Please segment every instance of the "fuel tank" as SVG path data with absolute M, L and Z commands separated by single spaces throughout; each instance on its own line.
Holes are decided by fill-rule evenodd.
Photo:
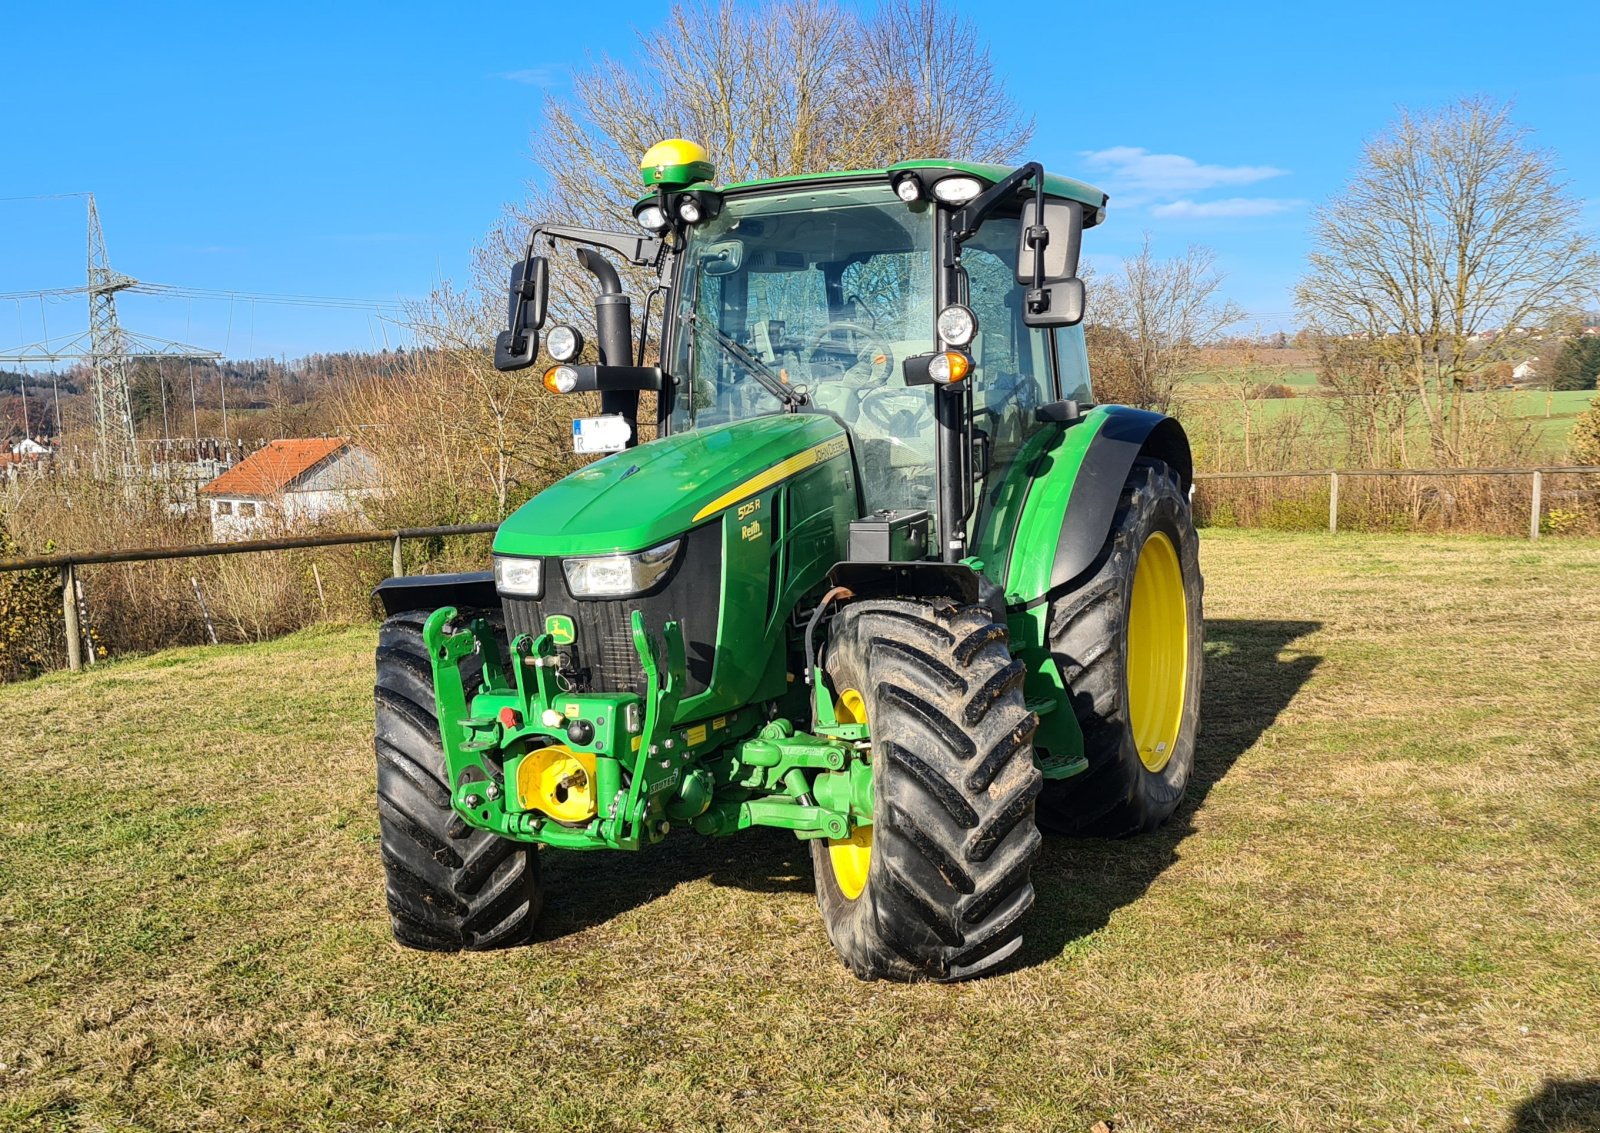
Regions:
M 574 691 L 644 691 L 644 678 L 631 637 L 631 613 L 640 609 L 652 633 L 670 618 L 684 629 L 689 680 L 677 719 L 687 723 L 782 694 L 788 684 L 787 643 L 791 612 L 844 554 L 850 522 L 861 515 L 849 437 L 836 420 L 818 413 L 768 416 L 670 436 L 601 459 L 550 486 L 507 519 L 494 537 L 494 553 L 543 559 L 542 592 L 536 597 L 502 597 L 509 634 L 552 632 Z M 674 544 L 670 566 L 641 593 L 587 597 L 569 559 L 656 550 Z

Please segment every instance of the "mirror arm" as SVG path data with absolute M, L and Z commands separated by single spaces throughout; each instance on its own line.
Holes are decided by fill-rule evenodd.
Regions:
M 646 267 L 657 266 L 663 250 L 663 243 L 656 238 L 571 226 L 538 223 L 530 232 L 527 244 L 527 255 L 534 254 L 536 242 L 542 237 L 553 243 L 558 240 L 591 245 L 614 252 L 636 266 Z
M 533 226 L 529 233 L 523 259 L 528 260 L 536 254 L 537 244 L 541 237 L 548 239 L 553 244 L 558 240 L 601 247 L 616 253 L 636 266 L 659 267 L 664 246 L 660 240 L 642 236 L 569 226 L 540 223 Z M 535 297 L 533 283 L 525 278 L 519 293 L 512 323 L 513 333 L 523 325 L 527 302 Z
M 1037 162 L 1030 162 L 1016 169 L 953 214 L 950 229 L 953 244 L 957 247 L 973 237 L 994 207 L 1009 197 L 1030 179 L 1035 179 L 1035 199 L 1043 205 L 1045 168 Z

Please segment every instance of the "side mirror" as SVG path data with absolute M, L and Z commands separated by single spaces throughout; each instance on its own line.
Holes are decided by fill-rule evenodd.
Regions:
M 1023 313 L 1024 324 L 1031 327 L 1049 327 L 1072 326 L 1082 321 L 1086 307 L 1086 287 L 1081 278 L 1071 278 L 1051 283 L 1036 291 L 1030 288 L 1025 297 Z
M 1083 230 L 1083 206 L 1077 202 L 1046 199 L 1042 223 L 1048 233 L 1048 241 L 1043 250 L 1043 282 L 1049 282 L 1076 277 Z M 1031 198 L 1024 202 L 1021 217 L 1016 282 L 1031 285 L 1035 278 L 1035 251 L 1028 238 L 1030 229 L 1042 222 L 1037 217 L 1036 201 Z
M 538 332 L 546 317 L 548 301 L 548 266 L 545 257 L 531 256 L 512 265 L 508 293 L 508 328 L 496 336 L 494 364 L 498 370 L 507 371 L 525 368 L 532 364 L 538 349 L 539 339 Z
M 1084 283 L 1077 276 L 1083 228 L 1083 207 L 1079 202 L 1050 200 L 1044 202 L 1042 222 L 1035 199 L 1024 202 L 1021 218 L 1016 280 L 1028 288 L 1024 305 L 1024 324 L 1033 327 L 1054 327 L 1077 325 L 1084 317 L 1086 299 Z M 1036 248 L 1029 238 L 1030 230 L 1041 223 L 1047 234 L 1047 241 L 1042 248 Z
M 709 246 L 700 257 L 701 269 L 707 276 L 719 276 L 733 274 L 739 271 L 744 261 L 744 244 L 742 240 L 730 239 L 717 242 Z

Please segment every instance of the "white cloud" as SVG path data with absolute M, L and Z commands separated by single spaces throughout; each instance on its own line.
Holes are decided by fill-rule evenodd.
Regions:
M 565 69 L 562 65 L 549 64 L 496 74 L 498 78 L 526 85 L 545 87 L 558 85 L 565 80 Z
M 1196 191 L 1220 186 L 1250 184 L 1287 174 L 1290 171 L 1270 166 L 1225 166 L 1200 163 L 1191 158 L 1174 154 L 1153 154 L 1142 148 L 1125 146 L 1085 152 L 1081 155 L 1091 167 L 1107 170 L 1113 183 L 1124 188 L 1159 194 Z
M 1293 199 L 1267 198 L 1230 198 L 1215 201 L 1199 202 L 1183 199 L 1153 206 L 1149 210 L 1152 216 L 1171 219 L 1205 219 L 1258 217 L 1288 212 L 1303 206 L 1305 202 Z

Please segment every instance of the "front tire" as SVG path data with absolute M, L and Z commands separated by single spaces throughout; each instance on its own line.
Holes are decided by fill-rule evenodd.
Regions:
M 1041 840 L 1034 822 L 1034 802 L 1043 780 L 1034 765 L 1032 739 L 1037 720 L 1023 703 L 1023 665 L 1009 653 L 1006 630 L 984 607 L 960 607 L 945 599 L 862 600 L 845 607 L 833 621 L 826 666 L 836 699 L 871 728 L 874 799 L 873 823 L 848 840 L 811 842 L 818 900 L 828 937 L 845 964 L 861 979 L 953 981 L 979 975 L 1004 962 L 1021 945 L 1020 921 L 1035 900 L 1029 872 Z
M 1105 546 L 1078 586 L 1055 603 L 1050 622 L 1050 645 L 1068 690 L 1083 735 L 1088 769 L 1072 778 L 1047 782 L 1039 803 L 1039 821 L 1046 829 L 1064 833 L 1112 837 L 1154 830 L 1170 817 L 1184 797 L 1193 768 L 1203 670 L 1202 578 L 1199 567 L 1197 534 L 1179 473 L 1163 461 L 1140 457 L 1127 478 Z
M 387 899 L 395 940 L 404 946 L 431 951 L 486 950 L 525 942 L 531 934 L 543 903 L 537 847 L 468 827 L 454 812 L 436 710 L 432 670 L 421 634 L 427 610 L 393 615 L 380 626 L 375 688 L 377 787 L 381 850 L 387 879 Z M 475 694 L 481 680 L 472 662 L 462 670 L 468 696 Z

